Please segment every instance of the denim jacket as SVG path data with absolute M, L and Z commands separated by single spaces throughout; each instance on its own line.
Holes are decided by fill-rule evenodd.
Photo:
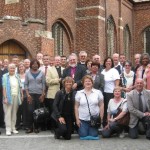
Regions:
M 7 73 L 3 75 L 2 80 L 3 88 L 7 89 L 6 90 L 6 95 L 8 102 L 8 104 L 12 104 L 12 98 L 11 91 L 10 78 L 9 73 Z M 20 106 L 22 102 L 21 101 L 21 82 L 19 77 L 16 73 L 15 76 L 17 78 L 18 84 L 19 87 L 17 88 L 19 89 L 18 92 L 18 103 Z M 3 98 L 4 100 L 4 97 Z

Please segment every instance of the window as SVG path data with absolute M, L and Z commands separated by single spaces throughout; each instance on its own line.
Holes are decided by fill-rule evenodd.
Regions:
M 55 23 L 52 28 L 52 36 L 54 39 L 54 54 L 57 55 L 63 55 L 64 54 L 63 51 L 63 40 L 64 28 L 62 24 L 60 23 Z
M 107 49 L 108 49 L 107 54 L 108 56 L 112 56 L 112 55 L 115 51 L 115 47 L 116 49 L 115 45 L 116 41 L 114 40 L 116 39 L 115 34 L 115 24 L 114 20 L 112 16 L 110 16 L 107 21 Z
M 131 40 L 129 27 L 127 24 L 124 28 L 123 35 L 123 41 L 124 47 L 124 51 L 126 58 L 128 58 L 129 60 L 130 48 L 130 42 Z
M 144 52 L 149 53 L 150 55 L 150 26 L 144 30 Z

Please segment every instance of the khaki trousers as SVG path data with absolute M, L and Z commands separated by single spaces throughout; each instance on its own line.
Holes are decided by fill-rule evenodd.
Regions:
M 16 119 L 18 107 L 18 96 L 16 95 L 12 95 L 12 104 L 4 104 L 4 111 L 5 119 L 6 131 L 10 131 L 10 132 L 16 129 L 15 127 L 16 123 Z

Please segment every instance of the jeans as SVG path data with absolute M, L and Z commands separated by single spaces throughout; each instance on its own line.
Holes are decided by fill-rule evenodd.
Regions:
M 90 122 L 88 121 L 79 120 L 81 121 L 81 124 L 79 128 L 79 136 L 82 137 L 90 136 L 97 137 L 98 135 L 98 129 L 90 126 Z

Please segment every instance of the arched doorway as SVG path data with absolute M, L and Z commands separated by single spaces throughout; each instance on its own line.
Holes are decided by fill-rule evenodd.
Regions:
M 19 57 L 20 61 L 26 58 L 28 54 L 27 53 L 17 42 L 13 40 L 8 40 L 10 41 L 7 41 L 0 45 L 0 60 L 2 60 L 6 59 L 11 60 L 12 58 L 12 56 L 17 55 Z

